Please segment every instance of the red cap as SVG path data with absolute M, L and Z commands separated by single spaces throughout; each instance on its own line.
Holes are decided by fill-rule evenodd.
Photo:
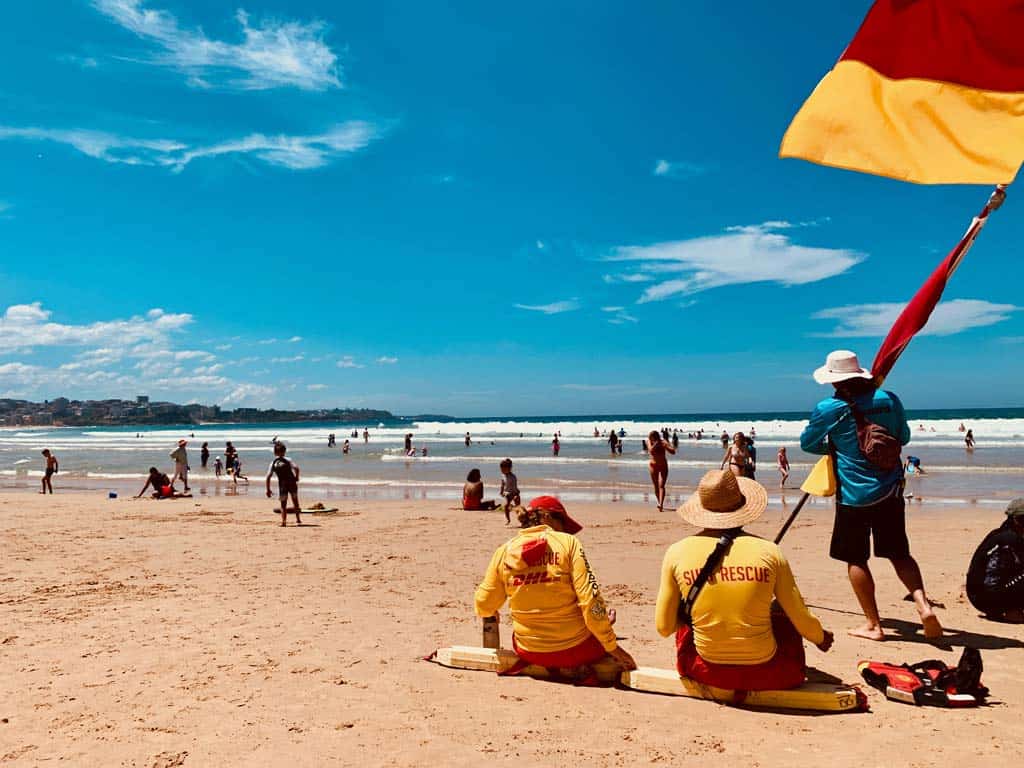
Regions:
M 574 520 L 567 512 L 558 498 L 551 496 L 541 496 L 535 498 L 529 502 L 528 509 L 535 510 L 543 510 L 560 516 L 564 522 L 564 532 L 571 534 L 575 534 L 582 530 L 583 526 Z

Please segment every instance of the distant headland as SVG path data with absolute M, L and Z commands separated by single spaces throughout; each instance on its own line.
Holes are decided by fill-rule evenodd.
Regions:
M 342 408 L 299 410 L 260 409 L 240 407 L 229 410 L 216 405 L 210 406 L 193 403 L 184 405 L 168 402 L 151 402 L 148 396 L 140 396 L 132 401 L 116 399 L 92 400 L 71 400 L 62 397 L 40 403 L 13 399 L 0 399 L 0 426 L 25 426 L 158 425 L 220 423 L 258 423 L 322 421 L 357 424 L 361 423 L 372 424 L 402 421 L 387 410 Z

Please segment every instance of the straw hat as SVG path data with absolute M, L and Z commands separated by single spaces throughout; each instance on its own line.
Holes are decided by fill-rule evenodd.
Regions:
M 814 380 L 819 384 L 836 383 L 854 378 L 872 379 L 873 375 L 870 371 L 861 367 L 857 356 L 854 352 L 846 350 L 837 350 L 828 354 L 825 365 L 815 370 L 813 376 Z
M 188 441 L 184 439 L 180 439 L 178 442 L 178 446 L 181 447 L 185 447 L 183 446 L 187 445 Z
M 757 519 L 765 511 L 767 504 L 767 492 L 763 486 L 751 479 L 736 476 L 729 470 L 711 470 L 702 477 L 696 493 L 678 509 L 678 514 L 687 522 L 700 528 L 727 529 L 740 527 Z

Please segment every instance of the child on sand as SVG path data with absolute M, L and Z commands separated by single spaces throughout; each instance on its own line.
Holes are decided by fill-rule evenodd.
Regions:
M 280 526 L 285 527 L 287 520 L 287 504 L 289 495 L 293 502 L 297 525 L 301 525 L 300 508 L 298 496 L 299 467 L 291 461 L 285 457 L 286 445 L 280 442 L 274 445 L 274 459 L 269 466 L 266 478 L 266 498 L 272 498 L 271 483 L 272 476 L 276 475 L 278 480 L 280 509 L 282 520 Z
M 521 502 L 520 494 L 516 475 L 512 471 L 513 464 L 511 459 L 507 458 L 500 463 L 500 469 L 503 475 L 500 492 L 500 495 L 506 500 L 503 509 L 506 519 L 506 524 L 510 524 L 510 509 L 513 505 L 518 506 Z
M 44 475 L 42 479 L 42 487 L 41 494 L 53 494 L 52 481 L 51 483 L 52 475 L 57 473 L 59 469 L 57 458 L 51 453 L 49 449 L 43 449 L 42 454 L 46 460 L 46 465 Z

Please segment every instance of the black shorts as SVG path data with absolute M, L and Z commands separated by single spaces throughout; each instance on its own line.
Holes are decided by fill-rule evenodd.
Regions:
M 830 548 L 830 558 L 849 563 L 864 563 L 870 558 L 870 540 L 874 539 L 874 553 L 877 558 L 896 559 L 910 557 L 910 551 L 905 522 L 905 505 L 902 490 L 898 488 L 888 497 L 870 506 L 855 507 L 837 504 Z

